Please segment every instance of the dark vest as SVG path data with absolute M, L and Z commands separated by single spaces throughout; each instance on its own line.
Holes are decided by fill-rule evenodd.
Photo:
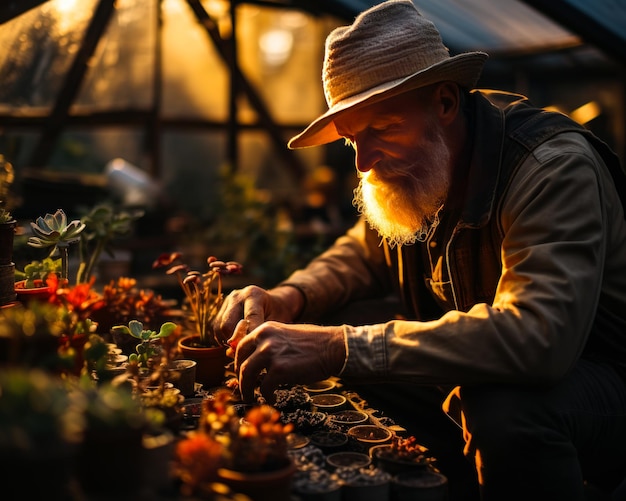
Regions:
M 536 147 L 560 133 L 573 132 L 582 133 L 604 160 L 611 173 L 624 208 L 626 205 L 626 178 L 617 157 L 607 145 L 590 132 L 564 115 L 532 107 L 527 99 L 522 96 L 504 93 L 473 91 L 469 98 L 474 127 L 474 145 L 463 209 L 448 242 L 441 243 L 448 248 L 447 259 L 451 287 L 448 301 L 456 310 L 467 311 L 477 303 L 492 303 L 501 273 L 500 253 L 503 236 L 499 228 L 497 213 L 500 201 L 512 175 Z M 422 244 L 402 247 L 400 264 L 397 251 L 387 249 L 395 282 L 408 310 L 421 320 L 436 319 L 445 311 L 433 298 L 425 282 L 425 271 L 422 256 Z

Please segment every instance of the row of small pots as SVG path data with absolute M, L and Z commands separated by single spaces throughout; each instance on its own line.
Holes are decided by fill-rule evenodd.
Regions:
M 299 470 L 293 480 L 292 487 L 297 496 L 304 501 L 406 501 L 419 499 L 429 501 L 443 501 L 447 499 L 447 478 L 425 464 L 394 465 L 384 461 L 378 451 L 387 445 L 380 445 L 370 448 L 370 454 L 348 451 L 333 453 L 324 457 L 320 449 L 309 446 L 299 452 L 293 450 L 292 457 Z

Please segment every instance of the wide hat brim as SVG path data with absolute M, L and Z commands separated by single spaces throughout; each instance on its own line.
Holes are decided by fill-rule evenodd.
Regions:
M 403 93 L 407 91 L 440 82 L 449 81 L 455 82 L 466 88 L 473 88 L 478 80 L 488 55 L 482 52 L 468 52 L 451 57 L 422 70 L 403 78 L 390 81 L 339 101 L 316 119 L 305 129 L 299 134 L 293 137 L 288 143 L 289 149 L 295 149 L 326 144 L 341 139 L 334 125 L 334 120 L 340 115 L 350 110 L 377 102 Z

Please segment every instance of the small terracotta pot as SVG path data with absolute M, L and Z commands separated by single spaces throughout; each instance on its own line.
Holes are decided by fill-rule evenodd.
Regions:
M 38 279 L 34 282 L 38 287 L 30 288 L 25 288 L 25 280 L 15 282 L 14 286 L 17 297 L 18 300 L 24 303 L 34 300 L 43 301 L 47 301 L 51 294 L 51 288 L 43 284 L 43 280 Z
M 218 347 L 206 347 L 198 346 L 200 337 L 197 335 L 191 335 L 180 338 L 178 342 L 178 346 L 182 354 L 183 358 L 196 361 L 196 381 L 202 384 L 204 389 L 220 386 L 224 383 L 225 375 L 225 367 L 230 359 L 226 355 L 226 347 L 222 346 Z

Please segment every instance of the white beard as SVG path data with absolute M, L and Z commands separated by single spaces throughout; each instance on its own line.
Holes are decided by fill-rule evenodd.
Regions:
M 361 175 L 360 183 L 355 190 L 353 204 L 364 216 L 372 228 L 392 247 L 413 244 L 417 241 L 424 241 L 429 230 L 435 221 L 449 190 L 451 174 L 451 153 L 444 141 L 440 130 L 431 129 L 432 137 L 426 138 L 428 143 L 416 149 L 412 159 L 408 159 L 408 163 L 401 166 L 380 163 L 373 169 Z

